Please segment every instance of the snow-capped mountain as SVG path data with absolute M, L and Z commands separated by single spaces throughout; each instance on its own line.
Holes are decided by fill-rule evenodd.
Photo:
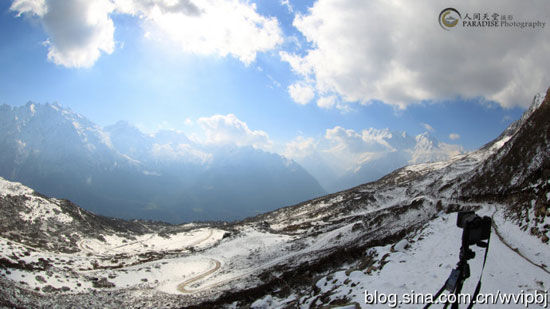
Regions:
M 27 187 L 0 179 L 0 209 L 5 212 L 0 221 L 31 222 L 40 226 L 27 234 L 24 223 L 0 230 L 0 297 L 3 305 L 11 307 L 87 307 L 170 308 L 174 307 L 229 308 L 321 308 L 326 306 L 345 308 L 372 308 L 366 301 L 367 293 L 395 294 L 396 308 L 422 308 L 422 303 L 399 303 L 407 293 L 435 293 L 445 281 L 458 259 L 462 230 L 456 226 L 456 211 L 475 210 L 477 214 L 491 216 L 494 222 L 481 292 L 512 295 L 546 293 L 550 285 L 550 251 L 548 236 L 550 232 L 550 183 L 548 146 L 550 91 L 535 101 L 533 108 L 499 137 L 478 151 L 457 155 L 446 161 L 406 166 L 370 183 L 233 223 L 173 225 L 133 222 L 120 223 L 120 228 L 110 227 L 110 220 L 91 234 L 79 228 L 56 238 L 55 233 L 67 228 L 80 217 L 78 207 L 67 202 L 43 197 Z M 463 293 L 472 293 L 481 270 L 483 248 L 473 247 L 476 257 L 470 261 L 472 276 L 466 282 Z M 497 299 L 495 304 L 477 304 L 474 308 L 502 307 L 503 301 Z M 63 242 L 75 250 L 63 251 L 58 244 Z M 488 186 L 487 177 L 496 178 L 493 186 Z M 526 303 L 517 303 L 509 308 L 524 308 Z M 385 308 L 392 303 L 379 304 L 373 307 Z M 84 216 L 83 222 L 96 219 Z M 529 307 L 544 306 L 531 303 Z
M 257 149 L 242 147 L 211 147 L 192 142 L 181 132 L 164 130 L 152 135 L 145 134 L 130 124 L 121 122 L 103 129 L 82 116 L 56 104 L 41 104 L 30 103 L 19 107 L 1 105 L 0 111 L 0 176 L 10 180 L 22 182 L 46 195 L 67 198 L 92 211 L 105 215 L 127 218 L 148 218 L 176 222 L 195 220 L 239 219 L 311 198 L 325 193 L 315 179 L 296 163 L 280 156 Z
M 356 186 L 370 181 L 374 181 L 391 172 L 396 169 L 412 164 L 427 163 L 442 161 L 447 160 L 454 156 L 464 152 L 461 146 L 449 144 L 441 142 L 431 134 L 426 132 L 413 137 L 403 132 L 391 132 L 388 130 L 381 130 L 377 135 L 382 137 L 379 142 L 384 147 L 383 150 L 367 156 L 358 165 L 351 169 L 341 176 L 330 181 L 320 182 L 326 186 L 328 191 L 333 192 Z M 315 176 L 314 171 L 310 172 Z

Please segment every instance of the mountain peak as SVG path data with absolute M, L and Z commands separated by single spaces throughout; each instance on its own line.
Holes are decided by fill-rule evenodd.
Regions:
M 415 139 L 417 142 L 417 144 L 421 143 L 422 144 L 427 144 L 431 145 L 436 146 L 440 143 L 439 141 L 434 135 L 427 131 L 424 131 L 426 132 L 420 134 L 415 137 Z
M 531 106 L 524 114 L 521 119 L 510 126 L 496 141 L 506 138 L 506 143 L 501 147 L 474 172 L 471 182 L 462 189 L 472 195 L 502 194 L 514 192 L 528 183 L 533 187 L 539 185 L 530 181 L 534 179 L 539 179 L 538 175 L 548 174 L 550 170 L 550 121 L 550 87 L 546 95 L 540 94 L 535 97 Z

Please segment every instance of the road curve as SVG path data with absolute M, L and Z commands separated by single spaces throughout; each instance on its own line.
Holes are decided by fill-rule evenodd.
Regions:
M 182 293 L 187 294 L 193 293 L 201 290 L 203 289 L 191 290 L 185 287 L 193 283 L 206 277 L 215 272 L 221 267 L 221 263 L 217 260 L 213 259 L 210 260 L 215 263 L 214 267 L 205 272 L 187 280 L 181 283 L 177 286 L 177 290 Z

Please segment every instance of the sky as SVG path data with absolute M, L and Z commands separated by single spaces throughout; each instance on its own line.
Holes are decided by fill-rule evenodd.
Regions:
M 104 127 L 123 119 L 150 133 L 163 129 L 179 130 L 199 140 L 252 146 L 293 158 L 304 157 L 305 152 L 325 152 L 344 147 L 354 137 L 367 146 L 370 132 L 405 132 L 413 137 L 427 131 L 442 142 L 459 146 L 466 151 L 474 150 L 496 137 L 529 106 L 535 94 L 546 90 L 550 84 L 550 29 L 550 2 L 545 0 L 434 1 L 336 0 L 299 1 L 287 0 L 252 1 L 230 0 L 15 0 L 0 2 L 0 104 L 21 105 L 29 101 L 40 103 L 57 102 Z M 510 26 L 490 27 L 466 27 L 461 23 L 477 13 L 508 22 Z M 461 13 L 457 27 L 445 27 L 440 18 L 443 10 L 450 7 Z M 335 138 L 335 131 L 346 133 Z

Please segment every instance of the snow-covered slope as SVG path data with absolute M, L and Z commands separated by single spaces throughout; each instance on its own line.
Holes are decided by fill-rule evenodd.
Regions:
M 445 162 L 426 163 L 404 167 L 374 182 L 233 223 L 211 223 L 174 226 L 121 221 L 120 225 L 92 214 L 80 221 L 77 206 L 45 198 L 18 184 L 2 181 L 1 209 L 11 217 L 0 220 L 18 222 L 1 231 L 0 298 L 6 306 L 41 307 L 142 307 L 153 308 L 186 307 L 317 308 L 328 306 L 350 308 L 371 308 L 365 301 L 365 291 L 391 294 L 401 298 L 407 293 L 434 293 L 443 283 L 458 260 L 461 229 L 456 227 L 456 212 L 460 210 L 476 210 L 478 214 L 492 216 L 494 224 L 488 261 L 483 279 L 482 293 L 532 293 L 549 290 L 550 280 L 548 235 L 550 226 L 550 174 L 538 173 L 538 166 L 546 166 L 546 155 L 538 152 L 548 147 L 547 133 L 541 131 L 550 101 L 549 96 L 513 129 L 482 149 L 471 153 L 458 155 Z M 488 166 L 497 166 L 505 172 L 509 166 L 525 167 L 525 162 L 537 162 L 534 170 L 525 168 L 520 182 L 501 182 L 504 194 L 478 194 L 487 189 L 476 184 Z M 33 232 L 41 243 L 24 236 L 25 220 L 40 211 L 54 213 Z M 65 237 L 55 235 L 74 226 L 77 221 L 83 227 L 71 233 L 76 238 L 67 242 L 71 250 L 61 250 L 49 244 Z M 477 247 L 477 257 L 471 261 L 472 277 L 467 281 L 463 291 L 472 293 L 480 269 L 483 252 Z M 525 158 L 505 159 L 519 146 Z M 83 228 L 87 223 L 102 222 L 88 234 Z M 421 304 L 400 304 L 400 308 L 419 308 Z M 387 304 L 379 304 L 374 308 L 387 308 Z M 468 185 L 475 186 L 476 190 L 465 190 Z M 524 143 L 529 133 L 529 138 L 534 144 Z M 524 308 L 523 303 L 509 308 Z
M 363 259 L 344 265 L 340 268 L 327 272 L 314 281 L 314 288 L 308 293 L 293 293 L 285 297 L 267 295 L 253 302 L 251 308 L 261 308 L 298 307 L 302 308 L 319 307 L 329 304 L 352 308 L 422 308 L 427 299 L 441 287 L 458 261 L 462 230 L 456 227 L 456 214 L 443 213 L 423 227 L 399 241 L 385 245 L 372 247 L 365 250 Z M 515 225 L 503 220 L 499 212 L 494 217 L 502 239 L 494 231 L 491 235 L 487 266 L 484 271 L 482 290 L 483 295 L 493 294 L 497 303 L 479 304 L 474 308 L 525 308 L 525 303 L 509 304 L 495 298 L 499 296 L 529 294 L 534 297 L 536 291 L 547 291 L 550 284 L 550 274 L 539 266 L 550 259 L 550 247 L 540 245 L 540 239 L 521 232 Z M 473 247 L 477 257 L 469 262 L 472 276 L 466 282 L 463 288 L 463 293 L 473 294 L 481 269 L 485 249 Z M 486 204 L 477 211 L 479 215 L 492 215 L 497 208 L 506 206 Z M 544 302 L 537 304 L 530 304 L 530 308 L 543 308 Z M 436 309 L 443 305 L 434 305 Z M 517 248 L 521 255 L 513 249 Z

